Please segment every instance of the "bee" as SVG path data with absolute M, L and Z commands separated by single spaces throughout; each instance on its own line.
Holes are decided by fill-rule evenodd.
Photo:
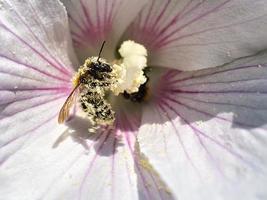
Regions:
M 115 114 L 110 105 L 105 99 L 105 92 L 109 89 L 110 85 L 114 82 L 114 78 L 112 72 L 113 71 L 112 66 L 103 59 L 99 58 L 103 49 L 105 41 L 104 41 L 101 47 L 98 57 L 92 57 L 87 59 L 84 64 L 79 69 L 76 75 L 73 80 L 74 88 L 66 100 L 61 109 L 59 113 L 58 119 L 58 123 L 64 123 L 69 116 L 70 110 L 76 101 L 77 97 L 79 97 L 80 102 L 82 110 L 86 113 L 93 124 L 101 125 L 102 124 L 112 124 L 115 118 Z

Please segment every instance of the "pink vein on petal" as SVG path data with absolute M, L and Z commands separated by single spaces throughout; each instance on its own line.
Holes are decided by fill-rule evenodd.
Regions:
M 69 88 L 71 87 L 45 87 L 41 88 L 38 87 L 34 88 L 14 88 L 0 89 L 0 91 L 6 91 L 6 90 L 15 92 L 20 91 L 49 91 L 49 90 L 58 92 L 59 93 L 69 93 L 71 89 Z
M 169 46 L 167 47 L 170 48 L 180 47 L 187 46 L 201 46 L 208 45 L 219 44 L 223 43 L 225 44 L 227 43 L 232 44 L 240 41 L 236 40 L 219 42 L 212 42 L 210 43 L 206 42 L 202 44 L 200 43 L 186 43 L 178 45 L 175 45 L 174 42 L 180 40 L 194 36 L 199 34 L 206 33 L 210 32 L 211 31 L 219 30 L 228 28 L 239 25 L 255 21 L 267 15 L 265 14 L 251 19 L 249 20 L 236 23 L 232 23 L 227 25 L 215 27 L 197 31 L 192 33 L 178 36 L 174 38 L 171 38 L 162 44 L 162 46 L 167 45 Z M 172 44 L 174 45 L 169 45 L 167 44 Z
M 193 108 L 193 107 L 179 101 L 175 99 L 168 96 L 165 96 L 166 100 L 168 100 L 175 103 L 185 107 L 192 110 L 203 114 L 220 120 L 230 123 L 234 123 L 239 125 L 242 126 L 249 127 L 253 127 L 253 125 L 243 123 L 236 121 L 238 122 L 234 122 L 231 120 L 223 117 L 217 116 L 208 112 L 200 110 L 201 109 Z
M 18 139 L 27 133 L 28 132 L 24 133 L 23 133 L 19 135 L 19 136 L 14 138 L 3 144 L 2 145 L 1 147 L 3 147 L 7 145 L 8 145 L 14 141 Z M 31 107 L 32 108 L 41 106 L 46 104 L 49 103 L 56 101 L 58 99 L 61 99 L 59 98 L 58 98 L 54 100 L 49 101 L 45 103 L 38 104 Z M 1 120 L 0 118 L 0 122 L 5 119 L 6 118 L 2 118 Z M 17 114 L 18 113 L 13 113 L 13 115 Z M 57 114 L 55 115 L 58 115 L 58 113 L 56 110 Z
M 132 127 L 131 126 L 130 122 L 128 122 L 129 127 L 124 123 L 121 120 L 121 118 L 119 118 L 119 123 L 121 126 L 121 127 L 125 129 L 123 132 L 126 142 L 128 149 L 136 166 L 137 172 L 140 176 L 145 193 L 147 197 L 147 199 L 151 199 L 151 195 L 147 187 L 146 186 L 146 182 L 143 174 L 138 163 L 139 163 L 135 156 L 134 151 L 132 148 L 132 142 L 130 138 L 129 137 L 129 131 L 126 130 L 129 128 L 133 131 Z
M 99 29 L 99 33 L 102 37 L 103 35 L 102 36 L 101 23 L 100 19 L 99 6 L 99 0 L 95 0 L 96 6 L 96 13 L 97 23 L 96 26 L 98 31 Z
M 197 102 L 202 103 L 209 104 L 220 105 L 224 105 L 231 106 L 240 107 L 253 110 L 255 111 L 256 110 L 267 110 L 266 108 L 259 108 L 255 106 L 251 106 L 239 104 L 229 103 L 218 102 L 212 101 L 206 101 L 193 98 L 183 96 L 179 95 L 179 98 L 181 98 Z
M 151 13 L 153 9 L 155 1 L 153 0 L 148 10 L 148 12 L 145 18 L 145 21 L 143 26 L 144 30 L 146 26 L 147 27 L 148 26 L 151 15 Z
M 44 44 L 36 35 L 32 30 L 30 26 L 25 22 L 25 19 L 24 21 L 22 17 L 13 7 L 13 10 L 21 21 L 22 21 L 23 24 L 29 31 L 41 46 L 48 54 L 57 64 L 59 66 L 63 66 L 65 65 L 53 55 L 51 53 Z M 39 19 L 39 22 L 37 22 L 43 30 L 44 32 L 47 36 L 47 38 L 49 38 L 47 34 L 46 28 L 42 25 L 44 24 L 40 22 L 42 21 L 40 20 L 38 15 L 36 14 L 35 10 L 32 5 L 30 1 L 29 4 L 30 5 L 35 16 L 35 19 Z M 70 67 L 66 68 L 67 71 L 67 69 L 71 69 L 73 68 Z M 51 40 L 50 43 L 51 44 L 53 44 Z M 11 7 L 13 6 L 8 5 Z
M 69 79 L 66 79 L 59 76 L 56 76 L 52 74 L 39 69 L 36 67 L 26 63 L 24 63 L 18 60 L 14 59 L 2 54 L 0 54 L 0 57 L 11 61 L 20 65 L 24 65 L 23 66 L 30 69 L 31 70 L 33 70 L 39 73 L 48 76 L 46 77 L 51 77 L 51 78 L 65 82 L 69 82 Z
M 96 152 L 92 160 L 90 160 L 89 166 L 86 172 L 85 173 L 85 174 L 80 186 L 79 191 L 78 199 L 80 200 L 82 196 L 81 197 L 82 192 L 85 182 L 87 179 L 96 160 L 99 155 L 99 151 L 101 151 L 102 147 L 103 149 L 105 143 L 111 135 L 111 130 L 107 131 L 104 137 L 103 142 L 102 140 L 99 146 L 96 150 Z M 101 133 L 102 136 L 105 133 Z
M 168 80 L 168 84 L 174 85 L 175 84 L 179 82 L 200 78 L 207 77 L 207 76 L 210 77 L 214 75 L 223 73 L 228 72 L 233 72 L 237 70 L 245 70 L 251 68 L 257 68 L 255 69 L 259 68 L 259 65 L 244 65 L 246 66 L 242 66 L 233 68 L 223 69 L 223 70 L 221 69 L 217 71 L 211 73 L 209 72 L 195 76 L 192 76 L 180 79 L 172 80 L 174 81 Z M 267 67 L 267 64 L 261 64 L 262 67 Z M 178 76 L 178 73 L 177 74 Z
M 26 41 L 18 35 L 5 25 L 2 22 L 0 25 L 0 27 L 1 27 L 11 34 L 16 38 L 22 43 L 28 47 L 36 54 L 45 61 L 47 62 L 58 71 L 64 74 L 61 74 L 65 76 L 67 77 L 70 77 L 70 72 L 67 71 L 66 68 L 59 66 L 51 60 L 45 56 L 32 46 Z M 1 18 L 0 21 L 1 22 Z
M 162 18 L 168 7 L 171 2 L 171 0 L 167 0 L 165 3 L 164 7 L 163 5 L 161 12 L 160 10 L 160 14 L 155 18 L 154 24 L 153 22 L 152 27 L 156 27 L 153 29 L 157 30 L 157 25 L 158 27 L 161 18 Z
M 145 191 L 147 198 L 148 199 L 153 199 L 153 197 L 155 194 L 155 189 L 158 195 L 161 200 L 165 199 L 165 197 L 163 197 L 163 193 L 165 193 L 165 191 L 163 189 L 161 192 L 161 187 L 159 183 L 155 178 L 161 178 L 156 175 L 157 174 L 152 174 L 155 173 L 149 170 L 143 169 L 142 170 L 142 165 L 140 164 L 140 160 L 141 158 L 139 152 L 133 152 L 131 145 L 130 147 L 128 141 L 128 147 L 132 153 L 132 156 L 135 163 L 137 173 L 140 177 L 139 176 L 140 181 L 141 179 L 142 187 Z M 132 137 L 136 138 L 136 134 L 134 134 L 136 128 L 137 128 L 141 125 L 139 124 L 134 124 L 133 125 L 132 120 L 129 119 L 130 116 L 127 117 L 129 118 L 125 118 L 123 115 L 123 120 L 124 118 L 127 120 L 124 124 L 126 130 L 126 127 L 130 129 L 124 132 L 129 136 L 127 137 L 129 142 L 130 136 L 131 135 L 126 133 L 128 133 L 130 132 L 132 136 Z M 172 198 L 171 194 L 168 194 L 168 197 Z M 152 182 L 149 182 L 149 179 L 151 179 Z M 126 113 L 125 116 L 127 116 Z M 149 184 L 150 186 L 150 187 L 148 186 Z
M 184 16 L 185 17 L 188 14 L 192 12 L 197 9 L 200 5 L 204 3 L 207 0 L 202 0 L 204 1 L 200 2 L 197 4 L 192 8 L 188 11 L 186 12 L 187 9 L 192 5 L 193 1 L 191 0 L 183 7 L 183 9 L 181 11 L 176 14 L 168 24 L 158 31 L 158 32 L 155 37 L 158 37 L 159 40 L 163 35 L 164 37 L 165 32 L 170 28 L 175 25 L 178 21 L 178 20 L 182 20 Z M 166 10 L 165 11 L 166 13 Z
M 57 92 L 53 93 L 52 94 L 49 90 L 48 92 L 50 93 L 40 93 L 40 92 L 37 94 L 33 94 L 33 93 L 28 91 L 29 95 L 28 93 L 26 96 L 18 95 L 16 95 L 15 98 L 11 99 L 12 100 L 4 101 L 0 102 L 0 106 L 6 105 L 9 104 L 16 102 L 21 102 L 25 100 L 30 100 L 34 98 L 41 97 L 41 96 L 43 97 L 49 95 L 53 95 L 58 94 Z M 9 92 L 8 89 L 7 91 Z M 24 94 L 25 95 L 25 91 Z
M 175 25 L 175 24 L 180 17 L 186 10 L 188 8 L 189 8 L 193 1 L 191 0 L 191 1 L 187 3 L 181 11 L 173 17 L 167 25 L 160 29 L 161 28 L 156 26 L 160 23 L 160 18 L 162 18 L 166 12 L 170 1 L 167 1 L 163 8 L 158 17 L 154 17 L 154 19 L 158 19 L 154 21 L 155 26 L 142 26 L 141 28 L 141 21 L 143 14 L 143 12 L 141 12 L 134 25 L 136 27 L 134 28 L 133 29 L 133 36 L 140 40 L 144 42 L 147 41 L 147 45 L 150 46 L 152 45 L 152 48 L 156 48 L 156 46 L 154 43 L 154 42 L 159 40 L 171 26 Z M 145 34 L 140 35 L 139 32 L 144 32 L 148 31 L 149 33 L 153 33 L 151 37 L 150 35 L 150 38 L 141 38 L 139 37 L 144 37 L 147 35 Z M 194 10 L 195 8 L 194 8 L 188 12 L 188 13 Z M 152 12 L 150 11 L 149 10 L 148 15 Z M 154 4 L 155 0 L 151 3 Z M 152 7 L 152 5 L 150 8 L 151 11 Z M 200 4 L 204 2 L 203 0 Z M 139 30 L 137 31 L 134 30 Z
M 172 44 L 174 40 L 176 41 L 177 39 L 172 39 L 176 34 L 185 28 L 193 24 L 216 11 L 223 9 L 231 0 L 226 0 L 220 3 L 216 6 L 212 8 L 209 8 L 198 15 L 194 17 L 187 22 L 183 19 L 194 12 L 202 11 L 200 10 L 202 4 L 203 5 L 207 0 L 199 1 L 191 1 L 193 0 L 187 2 L 181 10 L 170 19 L 169 18 L 167 24 L 160 28 L 159 25 L 165 23 L 161 19 L 167 18 L 169 16 L 168 9 L 171 9 L 169 1 L 162 5 L 160 4 L 159 13 L 153 17 L 150 16 L 154 15 L 152 13 L 154 1 L 151 4 L 149 9 L 148 7 L 146 18 L 143 11 L 141 13 L 134 23 L 132 29 L 133 29 L 132 33 L 132 37 L 136 38 L 137 40 L 146 44 L 151 50 L 155 49 L 156 50 L 164 47 L 165 49 L 167 45 Z M 150 26 L 147 22 L 151 19 L 155 20 L 149 24 L 153 24 Z M 144 26 L 141 26 L 141 21 L 144 17 Z M 182 36 L 188 37 L 190 34 Z M 181 36 L 177 36 L 178 40 L 181 37 Z M 177 24 L 181 23 L 181 25 Z M 133 31 L 136 29 L 137 31 Z
M 66 97 L 66 95 L 59 95 L 61 96 L 57 96 L 52 98 L 48 100 L 47 99 L 43 100 L 41 100 L 38 102 L 34 104 L 30 105 L 30 107 L 27 107 L 20 110 L 20 109 L 15 110 L 12 112 L 7 113 L 9 114 L 4 114 L 4 116 L 0 116 L 0 123 L 1 121 L 1 120 L 7 117 L 11 117 L 15 115 L 31 108 L 34 108 L 39 106 L 42 105 L 52 102 L 56 100 L 61 99 L 64 97 Z
M 167 111 L 163 106 L 163 105 L 160 104 L 158 105 L 161 110 L 165 113 L 166 113 L 167 118 L 170 120 L 171 124 L 175 131 L 175 133 L 181 146 L 184 153 L 186 157 L 190 163 L 191 165 L 198 175 L 200 178 L 200 174 L 197 168 L 191 158 L 184 144 L 179 132 L 178 132 L 177 128 L 174 123 L 170 116 L 169 115 Z M 163 104 L 165 103 L 163 102 L 162 102 Z
M 115 172 L 116 168 L 115 170 L 116 153 L 116 149 L 117 141 L 116 136 L 117 134 L 115 132 L 119 131 L 118 130 L 118 121 L 116 121 L 114 127 L 115 125 L 115 127 L 114 136 L 115 134 L 112 146 L 112 150 L 111 167 L 111 183 L 112 181 L 111 186 L 111 200 L 115 199 L 114 198 L 115 184 Z
M 202 131 L 197 128 L 193 125 L 184 117 L 179 113 L 177 109 L 171 106 L 166 102 L 162 102 L 169 110 L 177 114 L 180 118 L 182 120 L 192 129 L 194 133 L 198 134 L 203 137 L 212 142 L 226 151 L 232 155 L 243 161 L 243 162 L 248 164 L 253 165 L 253 164 L 246 160 L 239 154 L 232 150 L 228 148 L 215 139 L 209 136 Z
M 71 30 L 71 32 L 75 45 L 81 46 L 90 45 L 98 45 L 98 43 L 101 38 L 105 38 L 110 31 L 111 30 L 112 22 L 112 15 L 114 0 L 112 3 L 112 7 L 110 8 L 111 12 L 108 12 L 108 1 L 104 2 L 105 4 L 103 9 L 106 11 L 102 18 L 100 12 L 100 6 L 101 6 L 99 1 L 95 1 L 96 7 L 96 11 L 95 9 L 96 15 L 96 21 L 94 25 L 93 21 L 94 22 L 89 12 L 89 9 L 83 0 L 79 0 L 79 2 L 83 16 L 78 16 L 77 19 L 70 13 L 68 15 L 71 21 L 78 29 L 74 30 L 76 29 Z M 84 22 L 84 24 L 79 24 L 80 21 Z
M 44 199 L 46 194 L 48 194 L 50 190 L 52 190 L 54 185 L 60 180 L 60 177 L 62 177 L 75 165 L 84 154 L 88 150 L 85 150 L 79 153 L 78 154 L 73 160 L 74 161 L 71 161 L 69 166 L 68 166 L 66 170 L 62 170 L 62 174 L 61 172 L 56 178 L 55 177 L 53 182 L 52 180 L 52 183 L 43 194 L 44 195 L 41 195 L 40 199 Z M 102 134 L 100 134 L 96 136 L 93 140 L 97 141 L 101 138 Z M 92 149 L 91 148 L 94 143 L 92 140 L 91 143 L 89 145 L 88 149 Z
M 26 136 L 28 136 L 28 138 L 24 140 L 22 144 L 13 152 L 2 159 L 0 161 L 0 166 L 4 164 L 9 158 L 17 152 L 25 145 L 26 141 L 27 140 L 31 137 L 34 132 L 35 131 L 42 127 L 43 126 L 50 121 L 54 120 L 55 118 L 58 114 L 52 116 L 48 116 L 50 117 L 44 121 L 39 125 L 36 126 L 28 131 L 27 131 L 21 135 L 17 137 L 0 147 L 1 148 L 3 148 L 8 145 L 12 143 L 13 142 L 17 141 L 17 140 L 22 138 Z
M 196 130 L 193 130 L 194 134 L 197 138 L 200 144 L 205 151 L 212 162 L 217 170 L 218 170 L 221 175 L 224 176 L 222 170 L 215 161 L 212 155 L 205 144 L 204 143 L 201 137 L 197 134 Z M 165 113 L 171 122 L 173 127 L 176 131 L 174 131 L 178 133 L 176 133 L 176 135 L 179 134 L 175 125 L 173 121 L 170 117 L 167 110 L 163 106 L 167 104 L 164 101 L 161 101 L 161 103 L 158 103 L 159 108 Z M 194 169 L 197 173 L 200 178 L 201 178 L 201 176 L 197 168 L 194 164 L 184 146 L 181 140 L 180 135 L 179 137 L 179 142 L 182 146 L 184 153 L 185 153 L 187 158 Z M 167 106 L 167 108 L 171 109 L 168 105 Z M 161 115 L 159 111 L 158 111 L 160 115 Z
M 165 45 L 169 43 L 166 43 L 166 40 L 171 37 L 176 33 L 180 31 L 186 27 L 200 20 L 210 14 L 215 12 L 216 11 L 220 9 L 225 5 L 231 1 L 232 0 L 228 0 L 220 4 L 214 8 L 198 16 L 197 16 L 188 22 L 174 30 L 170 33 L 158 41 L 157 47 L 158 45 L 159 47 L 160 48 Z

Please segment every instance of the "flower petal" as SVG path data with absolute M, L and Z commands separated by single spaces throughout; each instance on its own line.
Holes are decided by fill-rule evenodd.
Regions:
M 267 138 L 266 134 L 267 126 L 267 53 L 262 53 L 256 56 L 241 59 L 225 66 L 192 72 L 182 72 L 170 70 L 162 77 L 157 95 L 157 101 L 145 109 L 141 128 L 138 137 L 141 152 L 148 158 L 150 162 L 175 195 L 181 199 L 239 199 L 267 199 L 267 194 L 265 186 L 267 182 Z
M 267 48 L 267 13 L 266 9 L 267 3 L 265 0 L 257 0 L 255 1 L 245 0 L 175 0 L 159 1 L 153 0 L 143 11 L 138 17 L 128 31 L 128 37 L 144 45 L 149 49 L 151 65 L 169 67 L 173 67 L 177 69 L 186 71 L 212 67 L 226 63 L 240 57 L 257 53 L 260 50 Z
M 115 49 L 118 45 L 119 40 L 121 36 L 124 31 L 129 25 L 137 15 L 142 8 L 148 0 L 141 1 L 137 0 L 99 0 L 95 1 L 91 0 L 88 1 L 84 0 L 61 0 L 67 8 L 70 21 L 72 37 L 77 51 L 79 56 L 83 59 L 89 56 L 97 56 L 102 42 L 105 40 L 107 41 L 105 49 L 109 49 L 103 51 L 103 56 L 107 59 L 113 59 L 114 57 Z
M 172 199 L 172 195 L 166 192 L 165 188 L 159 188 L 161 183 L 157 183 L 157 178 L 143 166 L 149 166 L 138 161 L 140 155 L 136 153 L 134 145 L 135 141 L 136 128 L 134 124 L 130 128 L 123 127 L 130 124 L 126 121 L 127 117 L 119 118 L 120 127 L 117 127 L 114 132 L 110 129 L 103 130 L 98 134 L 89 136 L 88 131 L 88 121 L 77 117 L 68 122 L 69 130 L 62 135 L 59 130 L 45 134 L 38 134 L 27 143 L 20 151 L 1 166 L 0 176 L 1 182 L 1 197 L 5 199 L 48 199 L 52 200 L 65 199 L 100 199 L 140 199 L 159 199 L 165 195 L 168 199 Z M 50 125 L 56 127 L 55 122 L 51 122 Z M 51 127 L 43 127 L 40 129 L 46 129 Z
M 7 1 L 1 1 L 0 18 L 1 43 L 2 47 L 0 51 L 0 56 L 3 67 L 1 65 L 1 73 L 6 73 L 22 77 L 31 78 L 35 80 L 56 81 L 54 80 L 68 81 L 72 71 L 72 64 L 69 59 L 70 57 L 72 62 L 75 62 L 75 60 L 71 45 L 70 37 L 68 29 L 68 24 L 65 11 L 61 4 L 57 1 L 52 1 L 48 3 L 32 1 L 12 1 L 12 3 Z
M 16 0 L 12 1 L 0 1 L 0 40 L 1 44 L 0 55 L 0 128 L 1 132 L 0 137 L 0 163 L 4 163 L 24 145 L 29 139 L 35 135 L 41 135 L 54 130 L 56 126 L 50 126 L 51 122 L 55 122 L 60 108 L 63 104 L 70 89 L 70 79 L 73 71 L 72 67 L 76 60 L 73 53 L 68 27 L 68 18 L 63 6 L 59 1 L 49 0 L 45 2 L 41 1 L 33 1 Z

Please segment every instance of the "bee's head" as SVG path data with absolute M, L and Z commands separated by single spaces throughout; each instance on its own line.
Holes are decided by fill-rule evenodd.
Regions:
M 112 69 L 109 64 L 101 62 L 92 62 L 90 68 L 92 71 L 99 72 L 99 73 L 103 72 L 107 72 L 107 73 L 112 71 Z
M 103 79 L 105 75 L 106 74 L 112 72 L 112 69 L 110 65 L 106 63 L 102 62 L 92 62 L 89 69 L 89 74 L 94 77 L 94 78 L 99 80 L 103 80 Z
M 112 69 L 109 64 L 106 63 L 100 60 L 102 59 L 100 58 L 105 42 L 105 40 L 102 44 L 101 48 L 99 52 L 99 54 L 96 60 L 91 62 L 89 68 L 89 74 L 95 78 L 95 79 L 102 80 L 104 79 L 106 73 L 108 73 L 112 71 Z

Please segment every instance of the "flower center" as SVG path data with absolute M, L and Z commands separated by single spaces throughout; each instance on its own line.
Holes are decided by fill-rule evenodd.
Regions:
M 73 78 L 73 82 L 74 88 L 79 87 L 79 98 L 82 110 L 85 112 L 93 124 L 102 125 L 112 124 L 115 119 L 115 113 L 112 109 L 111 104 L 107 101 L 107 97 L 112 94 L 116 96 L 122 94 L 123 98 L 129 99 L 134 102 L 142 102 L 146 95 L 148 78 L 145 73 L 147 65 L 147 51 L 144 46 L 133 41 L 124 41 L 119 50 L 121 56 L 121 60 L 116 60 L 109 64 L 106 60 L 99 57 L 93 57 L 86 59 L 85 63 L 80 68 Z

